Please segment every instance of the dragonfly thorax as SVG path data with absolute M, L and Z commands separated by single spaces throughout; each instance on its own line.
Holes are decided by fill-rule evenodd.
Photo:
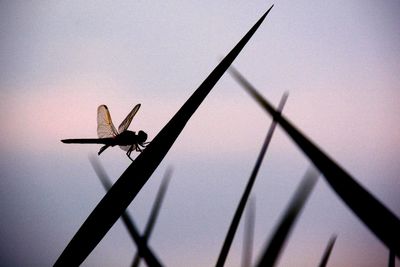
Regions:
M 123 132 L 116 136 L 116 143 L 121 146 L 137 144 L 140 144 L 145 142 L 147 138 L 147 134 L 145 132 L 141 131 L 137 132 L 139 133 L 137 134 L 133 131 L 131 131 L 127 130 Z

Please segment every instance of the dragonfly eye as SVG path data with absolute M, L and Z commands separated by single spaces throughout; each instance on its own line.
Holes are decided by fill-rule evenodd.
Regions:
M 146 141 L 148 136 L 147 135 L 145 132 L 140 130 L 137 135 L 138 137 L 138 142 L 141 143 L 145 142 Z

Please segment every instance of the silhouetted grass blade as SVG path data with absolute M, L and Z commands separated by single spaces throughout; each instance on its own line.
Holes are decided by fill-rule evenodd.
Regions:
M 315 170 L 310 168 L 306 173 L 303 179 L 297 189 L 277 227 L 269 243 L 266 247 L 263 254 L 258 263 L 257 266 L 262 267 L 266 267 L 273 266 L 277 260 L 285 244 L 286 240 L 290 233 L 302 209 L 314 187 L 316 183 L 319 174 Z
M 389 259 L 388 266 L 391 267 L 395 267 L 395 255 L 392 249 L 391 251 L 390 249 L 389 254 Z
M 233 218 L 222 247 L 216 264 L 217 267 L 223 267 L 230 249 L 232 243 L 242 215 L 253 185 L 256 179 L 256 177 L 267 149 L 269 145 L 276 127 L 276 121 L 273 121 L 270 126 L 254 167 L 240 201 L 236 210 Z M 279 111 L 282 111 L 283 108 L 287 99 L 288 95 L 285 93 L 282 97 L 279 106 Z
M 323 256 L 319 265 L 319 267 L 324 267 L 326 266 L 330 256 L 332 250 L 336 240 L 337 236 L 335 235 L 333 236 L 332 236 L 328 243 L 328 244 L 324 252 Z
M 108 177 L 105 170 L 104 169 L 97 158 L 93 155 L 89 155 L 89 159 L 91 164 L 104 188 L 106 191 L 107 192 L 112 186 L 111 180 Z
M 133 220 L 125 210 L 121 217 L 124 223 L 136 245 L 138 250 L 138 254 L 142 256 L 146 262 L 148 266 L 162 266 L 160 262 L 154 254 L 147 245 L 147 241 L 144 237 L 140 236 L 139 232 Z M 106 192 L 110 189 L 112 185 L 110 180 L 107 175 L 104 169 L 97 158 L 94 156 L 90 156 L 89 159 Z
M 298 146 L 309 158 L 321 172 L 328 183 L 347 205 L 381 241 L 399 257 L 400 255 L 400 223 L 398 218 L 370 193 L 365 189 L 349 174 L 332 159 L 303 134 L 282 115 L 278 113 L 266 99 L 260 95 L 254 87 L 236 70 L 231 67 L 231 73 L 236 79 L 261 106 L 275 119 Z
M 254 197 L 253 197 L 249 199 L 249 203 L 247 205 L 245 221 L 244 230 L 243 246 L 242 263 L 242 267 L 249 267 L 251 266 L 253 250 L 254 227 L 255 225 L 255 201 Z
M 82 263 L 109 230 L 135 197 L 157 167 L 171 147 L 190 118 L 214 86 L 256 31 L 263 21 L 271 9 L 271 7 L 255 24 L 221 62 L 217 66 L 203 82 L 199 87 L 145 149 L 125 171 L 95 208 L 80 228 L 57 260 L 54 266 L 76 266 Z
M 155 200 L 152 207 L 150 215 L 145 228 L 144 232 L 142 236 L 143 239 L 146 243 L 147 244 L 150 237 L 156 221 L 168 186 L 171 176 L 172 172 L 172 168 L 168 168 L 166 172 L 162 181 Z M 140 256 L 137 252 L 132 263 L 131 267 L 139 266 L 140 260 Z

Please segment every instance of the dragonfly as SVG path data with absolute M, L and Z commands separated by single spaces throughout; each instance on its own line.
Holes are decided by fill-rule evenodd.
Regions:
M 97 110 L 97 132 L 98 138 L 63 139 L 61 142 L 69 144 L 103 144 L 98 153 L 98 156 L 108 148 L 118 145 L 122 150 L 126 151 L 126 155 L 133 161 L 131 154 L 133 151 L 142 152 L 149 142 L 146 142 L 148 136 L 145 132 L 141 130 L 137 132 L 127 130 L 132 120 L 138 111 L 141 105 L 137 104 L 122 122 L 119 126 L 117 131 L 112 121 L 108 107 L 105 105 L 100 105 Z

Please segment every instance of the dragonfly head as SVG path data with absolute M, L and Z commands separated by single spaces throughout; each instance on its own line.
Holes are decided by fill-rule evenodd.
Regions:
M 137 135 L 137 139 L 138 143 L 144 143 L 147 139 L 148 136 L 147 135 L 145 132 L 140 130 Z

